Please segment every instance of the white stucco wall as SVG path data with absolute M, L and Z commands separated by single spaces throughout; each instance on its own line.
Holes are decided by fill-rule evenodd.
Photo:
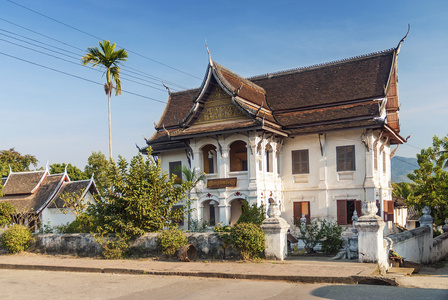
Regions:
M 246 199 L 250 204 L 254 203 L 267 205 L 269 197 L 275 199 L 278 203 L 283 216 L 292 226 L 293 222 L 293 202 L 298 201 L 310 201 L 311 218 L 323 218 L 336 221 L 337 215 L 336 200 L 344 200 L 379 201 L 382 213 L 384 200 L 391 200 L 389 144 L 383 139 L 377 140 L 378 136 L 375 132 L 358 129 L 333 132 L 320 135 L 316 134 L 286 138 L 282 141 L 278 139 L 270 139 L 270 135 L 263 135 L 259 132 L 236 133 L 214 137 L 203 137 L 190 140 L 190 144 L 193 154 L 190 167 L 203 171 L 202 147 L 208 144 L 215 145 L 217 152 L 217 171 L 213 174 L 207 174 L 207 179 L 237 177 L 237 187 L 231 187 L 219 189 L 207 189 L 205 183 L 198 186 L 197 194 L 194 190 L 191 196 L 199 200 L 192 206 L 196 209 L 193 216 L 201 218 L 203 201 L 212 200 L 218 202 L 219 212 L 219 222 L 226 224 L 230 221 L 231 208 L 230 204 L 233 199 Z M 230 172 L 229 147 L 236 140 L 246 141 L 247 149 L 248 171 Z M 355 145 L 355 160 L 356 170 L 352 171 L 338 172 L 336 168 L 336 147 Z M 309 174 L 292 174 L 292 151 L 309 149 Z M 181 161 L 183 166 L 189 166 L 185 150 L 165 152 L 160 157 L 163 170 L 169 170 L 169 162 Z M 265 148 L 269 141 L 273 151 L 273 172 L 267 172 Z M 378 168 L 374 171 L 373 144 L 378 148 Z M 383 149 L 386 159 L 386 172 L 383 172 L 383 156 L 379 150 L 384 143 Z M 369 144 L 369 151 L 364 145 Z

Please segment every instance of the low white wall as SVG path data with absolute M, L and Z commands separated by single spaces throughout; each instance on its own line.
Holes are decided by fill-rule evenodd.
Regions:
M 431 257 L 431 262 L 436 262 L 443 259 L 448 256 L 448 232 L 445 233 L 437 237 L 433 240 L 433 245 Z
M 387 256 L 390 249 L 392 249 L 407 261 L 410 261 L 418 263 L 429 263 L 433 260 L 431 256 L 433 245 L 433 239 L 431 235 L 431 230 L 428 226 L 424 226 L 409 231 L 403 232 L 389 236 L 384 238 L 384 250 Z

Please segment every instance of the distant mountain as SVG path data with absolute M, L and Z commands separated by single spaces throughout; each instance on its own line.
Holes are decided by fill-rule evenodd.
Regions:
M 405 182 L 409 182 L 410 183 L 411 181 L 407 176 L 408 173 L 412 173 L 414 169 L 418 169 L 419 167 L 417 162 L 417 158 L 410 158 L 397 156 L 393 156 L 391 160 L 391 179 L 393 183 Z

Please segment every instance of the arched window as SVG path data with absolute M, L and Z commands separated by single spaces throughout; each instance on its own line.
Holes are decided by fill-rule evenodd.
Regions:
M 217 156 L 216 147 L 213 145 L 209 144 L 202 147 L 203 163 L 204 173 L 209 174 L 217 173 Z
M 269 172 L 273 172 L 273 150 L 271 145 L 269 144 L 267 144 L 265 149 L 266 153 L 266 171 Z
M 248 166 L 247 165 L 247 152 L 246 143 L 242 141 L 234 141 L 230 146 L 230 171 L 247 171 Z

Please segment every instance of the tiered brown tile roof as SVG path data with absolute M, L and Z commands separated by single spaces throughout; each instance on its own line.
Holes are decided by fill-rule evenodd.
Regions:
M 39 213 L 55 194 L 66 178 L 66 174 L 59 174 L 49 175 L 47 173 L 42 183 L 39 187 L 35 193 L 30 193 L 4 194 L 4 196 L 0 198 L 0 202 L 9 202 L 16 208 L 18 212 L 30 212 Z M 5 185 L 5 190 L 10 183 L 16 185 L 15 181 L 22 182 L 22 179 L 26 178 L 28 174 L 20 172 L 22 173 L 12 173 L 13 177 L 8 179 Z
M 177 93 L 171 93 L 166 107 L 156 128 L 157 132 L 147 143 L 155 148 L 175 137 L 190 137 L 195 134 L 214 133 L 231 129 L 230 125 L 217 124 L 206 126 L 193 125 L 201 113 L 201 103 L 207 95 L 207 85 L 219 83 L 229 94 L 241 110 L 249 116 L 246 122 L 234 121 L 233 130 L 253 127 L 255 123 L 263 124 L 264 128 L 275 128 L 289 135 L 297 135 L 353 128 L 382 128 L 386 126 L 388 130 L 396 130 L 391 138 L 391 143 L 400 143 L 404 141 L 398 134 L 398 128 L 394 123 L 393 127 L 387 125 L 380 111 L 381 100 L 386 97 L 391 84 L 396 89 L 395 77 L 397 49 L 391 49 L 386 51 L 310 67 L 291 70 L 245 79 L 215 62 L 211 62 L 201 88 Z M 395 114 L 397 109 L 391 111 L 388 105 L 388 113 Z M 169 138 L 166 130 L 174 132 Z M 393 100 L 397 103 L 398 99 L 395 95 Z M 210 71 L 214 78 L 210 81 Z M 183 147 L 177 141 L 176 146 Z
M 96 191 L 94 185 L 92 185 L 92 181 L 90 180 L 79 180 L 81 181 L 65 182 L 64 182 L 56 195 L 48 206 L 48 208 L 63 208 L 65 204 L 65 202 L 63 198 L 66 193 L 82 196 L 84 195 L 82 195 L 88 187 L 92 194 L 96 193 Z

